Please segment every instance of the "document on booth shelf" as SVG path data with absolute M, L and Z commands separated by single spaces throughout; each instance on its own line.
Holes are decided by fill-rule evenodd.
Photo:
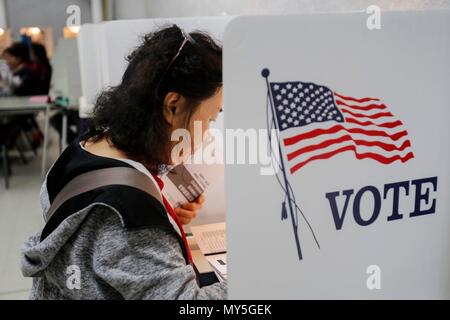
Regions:
M 200 250 L 204 258 L 206 259 L 213 269 L 219 281 L 223 281 L 227 279 L 227 256 L 226 252 L 227 248 L 226 237 L 226 225 L 224 221 L 223 223 L 219 223 L 200 225 L 191 227 L 191 231 Z
M 224 254 L 219 254 L 207 256 L 205 257 L 213 268 L 215 272 L 218 277 L 219 281 L 222 281 L 227 279 L 227 257 L 226 253 L 222 253 Z
M 192 226 L 191 231 L 200 250 L 205 256 L 213 254 L 219 254 L 227 252 L 226 235 L 226 226 L 225 222 L 222 223 L 218 223 Z

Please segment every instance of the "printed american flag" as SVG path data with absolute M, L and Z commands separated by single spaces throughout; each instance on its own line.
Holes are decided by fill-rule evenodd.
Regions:
M 404 163 L 414 157 L 407 132 L 400 120 L 396 118 L 378 98 L 355 98 L 339 94 L 324 86 L 306 82 L 271 82 L 270 87 L 272 94 L 277 121 L 282 139 L 282 144 L 286 149 L 290 172 L 293 173 L 310 163 L 314 161 L 327 159 L 343 152 L 352 151 L 358 160 L 369 158 L 384 164 L 389 164 L 398 160 Z

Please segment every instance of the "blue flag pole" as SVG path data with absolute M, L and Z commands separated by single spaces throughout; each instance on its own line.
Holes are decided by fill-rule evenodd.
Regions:
M 292 196 L 291 191 L 285 170 L 284 160 L 281 149 L 281 143 L 282 142 L 278 141 L 278 148 L 280 160 L 281 170 L 282 170 L 285 188 L 285 192 L 287 197 L 288 202 L 288 206 L 291 218 L 296 244 L 299 260 L 302 260 L 302 255 L 298 233 L 298 226 L 295 221 L 294 216 L 294 210 L 292 204 Z M 270 73 L 269 69 L 265 68 L 261 71 L 261 75 L 266 79 L 267 86 L 271 108 L 272 116 L 274 120 L 274 125 L 276 130 L 278 130 L 278 125 L 276 116 L 275 107 L 269 82 L 268 77 Z M 284 216 L 286 208 L 283 202 L 282 207 L 283 212 L 282 216 Z

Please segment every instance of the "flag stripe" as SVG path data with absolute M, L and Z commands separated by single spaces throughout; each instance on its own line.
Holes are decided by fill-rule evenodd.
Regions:
M 391 129 L 399 126 L 404 124 L 399 120 L 397 120 L 393 122 L 386 122 L 378 124 L 371 121 L 367 121 L 363 122 L 356 119 L 349 117 L 347 117 L 345 118 L 346 122 L 357 124 L 363 126 L 375 125 L 379 127 L 387 128 Z
M 363 106 L 358 105 L 348 104 L 340 100 L 336 100 L 336 104 L 338 105 L 342 105 L 353 109 L 367 111 L 375 109 L 382 109 L 380 110 L 386 109 L 386 106 L 383 104 L 371 104 Z
M 371 100 L 376 101 L 380 101 L 380 99 L 376 98 L 371 98 L 369 97 L 357 99 L 355 98 L 341 95 L 335 92 L 333 92 L 336 96 L 342 99 L 343 99 L 347 100 L 361 103 L 371 101 Z
M 364 153 L 358 153 L 355 145 L 349 145 L 330 152 L 329 152 L 314 156 L 291 167 L 290 170 L 291 174 L 295 173 L 299 169 L 309 163 L 315 160 L 319 160 L 328 159 L 340 153 L 348 151 L 353 151 L 357 159 L 362 160 L 360 159 L 370 158 L 384 164 L 389 164 L 395 161 L 400 160 L 401 162 L 405 162 L 415 157 L 411 151 L 403 157 L 399 155 L 394 155 L 390 157 L 386 157 L 379 154 L 374 153 L 370 152 Z
M 407 147 L 402 151 L 391 151 L 393 152 L 386 151 L 376 146 L 372 146 L 356 145 L 354 141 L 345 141 L 338 144 L 334 144 L 328 147 L 321 149 L 302 154 L 291 160 L 290 161 L 286 159 L 289 168 L 297 163 L 305 161 L 312 157 L 317 156 L 331 152 L 339 148 L 352 145 L 355 146 L 358 153 L 366 153 L 368 152 L 378 154 L 384 157 L 390 157 L 394 155 L 398 155 L 402 157 L 406 155 L 413 150 L 409 147 Z M 351 154 L 354 158 L 353 152 Z M 291 150 L 292 152 L 295 148 Z M 347 152 L 347 157 L 349 155 Z M 400 146 L 400 144 L 397 145 Z
M 314 145 L 322 143 L 324 141 L 336 139 L 340 138 L 344 135 L 348 134 L 347 132 L 342 132 L 342 131 L 335 134 L 322 136 L 317 137 L 313 139 L 309 139 L 301 141 L 293 145 L 289 146 L 285 146 L 286 154 L 293 152 L 299 149 L 301 149 L 310 145 Z M 400 139 L 396 141 L 392 141 L 390 138 L 382 137 L 373 137 L 362 134 L 349 134 L 352 138 L 353 140 L 376 141 L 389 145 L 393 145 L 398 148 L 403 144 L 405 140 L 409 140 L 407 136 L 405 136 Z M 378 151 L 382 153 L 386 152 L 386 151 L 376 146 L 366 147 L 360 146 L 366 148 L 374 148 L 378 149 Z M 317 151 L 313 153 L 317 155 Z
M 325 148 L 334 144 L 338 144 L 347 141 L 353 141 L 356 145 L 367 146 L 374 146 L 379 147 L 386 151 L 390 152 L 395 150 L 402 151 L 411 146 L 410 140 L 406 140 L 399 146 L 378 141 L 370 141 L 359 139 L 353 139 L 352 135 L 347 134 L 335 139 L 326 140 L 314 145 L 310 145 L 306 146 L 294 151 L 287 154 L 287 157 L 289 161 L 303 154 L 313 151 Z
M 383 117 L 393 117 L 393 114 L 390 112 L 382 112 L 369 115 L 367 114 L 355 113 L 346 109 L 342 108 L 340 110 L 345 113 L 349 114 L 355 117 L 361 117 L 373 119 L 377 119 Z
M 408 134 L 405 130 L 391 134 L 384 131 L 371 130 L 367 130 L 360 128 L 346 128 L 341 125 L 336 125 L 332 127 L 327 129 L 315 129 L 311 131 L 293 136 L 293 137 L 284 138 L 283 141 L 286 146 L 292 145 L 302 140 L 306 139 L 310 139 L 323 134 L 328 134 L 335 133 L 342 130 L 346 131 L 349 133 L 358 133 L 365 134 L 369 136 L 375 136 L 388 137 L 392 140 L 395 141 Z

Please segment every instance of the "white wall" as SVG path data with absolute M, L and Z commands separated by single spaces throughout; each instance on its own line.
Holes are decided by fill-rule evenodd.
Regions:
M 212 0 L 125 0 L 116 0 L 115 14 L 117 19 L 151 18 L 158 17 L 212 16 L 221 14 L 225 12 L 229 15 L 277 14 L 282 13 L 303 13 L 326 12 L 355 11 L 365 10 L 370 4 L 376 4 L 380 6 L 382 10 L 405 10 L 450 8 L 450 0 L 398 0 L 394 1 L 390 0 Z
M 4 0 L 8 26 L 11 28 L 16 39 L 19 35 L 19 31 L 21 27 L 33 26 L 42 27 L 49 27 L 53 28 L 54 43 L 60 38 L 62 37 L 63 29 L 66 24 L 67 17 L 66 8 L 70 5 L 77 5 L 80 7 L 81 19 L 81 23 L 91 22 L 91 17 L 90 0 Z
M 4 0 L 0 0 L 0 28 L 6 28 L 7 24 L 6 13 L 6 9 L 5 2 Z

